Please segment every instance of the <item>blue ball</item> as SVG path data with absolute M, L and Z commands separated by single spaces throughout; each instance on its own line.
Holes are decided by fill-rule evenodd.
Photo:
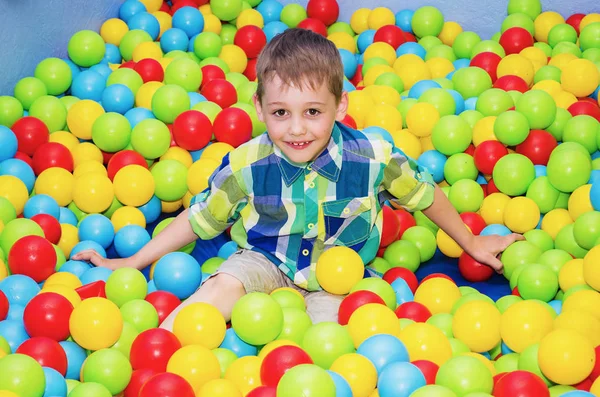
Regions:
M 374 41 L 374 36 L 376 32 L 376 30 L 372 29 L 368 29 L 359 34 L 357 41 L 357 45 L 358 49 L 361 54 L 365 52 L 365 51 Z
M 80 371 L 84 361 L 87 357 L 87 354 L 85 350 L 74 342 L 70 341 L 61 341 L 59 343 L 65 352 L 67 356 L 67 368 L 66 379 L 80 380 Z
M 414 14 L 414 10 L 404 9 L 395 14 L 395 24 L 399 27 L 404 31 L 409 33 L 413 33 L 412 26 L 412 19 Z
M 95 250 L 99 255 L 105 258 L 107 257 L 105 249 L 101 245 L 94 241 L 90 240 L 80 240 L 80 242 L 75 245 L 72 249 L 70 255 L 72 258 L 75 254 L 84 250 L 91 249 Z
M 477 99 L 476 97 L 472 97 L 467 99 L 466 99 L 464 103 L 465 105 L 465 110 L 475 110 L 476 108 Z
M 426 55 L 426 51 L 424 47 L 418 43 L 412 42 L 407 42 L 397 47 L 396 54 L 399 58 L 399 56 L 407 54 L 413 54 L 418 56 L 424 59 Z
M 207 100 L 204 96 L 199 93 L 195 92 L 189 92 L 188 95 L 190 99 L 190 107 L 193 107 L 196 103 L 207 101 Z
M 267 42 L 269 42 L 277 35 L 284 32 L 284 31 L 288 29 L 288 27 L 285 23 L 278 21 L 273 21 L 268 23 L 264 26 L 263 31 L 264 32 L 267 39 Z
M 122 84 L 113 84 L 105 89 L 102 96 L 102 105 L 106 112 L 115 112 L 123 115 L 134 107 L 135 97 L 130 88 Z
M 595 395 L 590 392 L 585 391 L 581 390 L 572 390 L 560 395 L 560 397 L 595 397 Z
M 71 70 L 72 74 L 72 81 L 79 75 L 81 71 L 80 67 L 68 58 L 63 58 L 62 60 L 68 65 Z
M 112 270 L 102 267 L 93 267 L 83 272 L 79 278 L 82 284 L 85 285 L 90 284 L 97 281 L 102 281 L 107 282 L 108 278 L 112 273 Z
M 93 266 L 87 262 L 75 260 L 67 260 L 58 270 L 58 272 L 67 272 L 73 274 L 79 278 L 86 272 L 92 268 Z
M 481 236 L 496 235 L 504 236 L 513 233 L 506 226 L 499 224 L 490 224 L 483 229 L 480 234 Z
M 501 353 L 504 355 L 506 355 L 512 353 L 514 352 L 503 342 L 501 342 Z
M 455 102 L 456 107 L 455 114 L 458 115 L 464 111 L 465 109 L 465 102 L 461 95 L 456 91 L 452 89 L 447 89 L 446 91 L 450 93 L 452 96 Z
M 39 293 L 40 289 L 39 285 L 30 277 L 23 275 L 15 274 L 17 275 L 11 275 L 0 281 L 0 289 L 7 297 L 9 304 L 16 304 L 26 306 L 29 301 Z
M 43 370 L 45 377 L 46 384 L 44 394 L 43 396 L 67 396 L 67 386 L 65 378 L 57 371 L 55 369 L 47 367 L 43 367 Z
M 235 332 L 232 327 L 226 330 L 225 338 L 219 347 L 222 348 L 228 349 L 234 352 L 239 358 L 247 356 L 256 356 L 258 351 L 256 346 L 251 345 L 243 341 Z
M 272 22 L 280 21 L 280 17 L 283 7 L 284 6 L 275 0 L 263 0 L 255 9 L 262 15 L 265 25 Z
M 399 362 L 398 361 L 390 364 L 384 368 L 378 380 L 377 385 L 380 397 L 408 397 L 416 390 L 426 385 L 425 377 L 418 367 L 408 362 Z
M 78 226 L 78 220 L 75 214 L 69 208 L 65 207 L 60 207 L 60 210 L 59 223 L 63 224 L 70 224 L 74 226 Z
M 165 31 L 161 36 L 160 41 L 160 45 L 163 52 L 166 53 L 176 50 L 185 51 L 187 50 L 190 44 L 189 38 L 185 32 L 181 29 L 176 28 L 172 28 Z
M 382 376 L 382 373 L 385 367 L 393 363 L 400 362 L 410 362 L 408 351 L 402 341 L 395 336 L 386 334 L 378 334 L 370 337 L 361 343 L 357 350 L 357 353 L 367 358 L 375 367 L 379 376 Z
M 368 135 L 375 134 L 379 135 L 382 138 L 389 143 L 393 145 L 394 145 L 394 141 L 392 136 L 388 131 L 381 127 L 375 126 L 371 126 L 363 129 L 363 132 Z
M 105 63 L 120 64 L 122 61 L 122 57 L 119 49 L 116 45 L 108 43 L 106 44 L 106 48 L 105 55 L 103 61 L 107 62 Z
M 488 181 L 487 181 L 482 173 L 479 173 L 477 177 L 476 182 L 480 184 L 480 185 L 484 185 L 488 184 Z
M 489 360 L 491 360 L 491 356 L 489 352 L 481 352 L 483 353 L 478 353 L 480 354 Z
M 26 331 L 23 322 L 18 320 L 5 320 L 0 322 L 0 335 L 6 340 L 9 345 L 12 352 L 15 352 L 22 343 L 29 339 L 29 336 Z
M 128 0 L 123 3 L 119 9 L 119 18 L 123 20 L 126 23 L 134 16 L 139 13 L 148 11 L 147 10 L 144 4 L 137 0 Z
M 202 32 L 204 28 L 204 18 L 202 14 L 198 8 L 187 6 L 185 6 L 176 11 L 173 15 L 172 20 L 172 26 L 179 29 L 183 30 L 189 38 Z
M 107 63 L 100 63 L 90 67 L 88 70 L 93 71 L 99 74 L 105 78 L 107 80 L 111 73 L 112 73 L 112 69 L 109 67 Z
M 339 51 L 341 58 L 344 70 L 344 74 L 348 79 L 352 78 L 355 74 L 357 69 L 358 64 L 357 60 L 354 55 L 349 51 L 345 49 L 340 49 Z
M 356 88 L 349 80 L 345 79 L 344 78 L 343 85 L 343 90 L 347 92 L 351 92 L 356 90 Z
M 336 393 L 335 397 L 352 397 L 353 395 L 352 390 L 347 382 L 342 376 L 337 373 L 330 370 L 326 370 L 333 379 L 335 385 Z
M 445 155 L 436 150 L 430 150 L 422 153 L 419 157 L 417 161 L 418 165 L 428 170 L 431 174 L 435 182 L 439 183 L 444 180 L 444 169 L 447 158 Z
M 197 34 L 190 38 L 189 37 L 188 50 L 186 51 L 190 52 L 194 52 L 194 47 L 195 41 L 199 34 Z
M 123 258 L 131 257 L 136 253 L 152 239 L 146 229 L 138 225 L 127 225 L 119 230 L 115 235 L 114 240 L 114 246 L 119 256 Z
M 60 216 L 60 208 L 58 204 L 54 198 L 48 195 L 44 194 L 36 194 L 29 199 L 26 203 L 24 207 L 24 216 L 29 219 L 36 215 L 41 214 L 47 214 L 53 217 L 58 220 Z
M 592 170 L 588 184 L 593 184 L 598 182 L 599 180 L 600 182 L 600 170 Z
M 441 88 L 440 84 L 432 80 L 421 80 L 413 85 L 410 89 L 408 94 L 409 98 L 419 99 L 421 95 L 427 91 L 432 88 Z
M 238 246 L 236 242 L 234 241 L 228 241 L 228 242 L 222 245 L 219 249 L 217 255 L 218 256 L 222 258 L 227 259 L 234 253 L 238 250 Z
M 101 245 L 105 250 L 112 244 L 115 234 L 114 227 L 111 221 L 103 215 L 99 214 L 90 214 L 83 219 L 80 223 L 78 231 L 79 240 L 82 241 L 88 240 L 93 241 Z
M 74 78 L 71 87 L 71 95 L 81 99 L 87 99 L 97 101 L 95 102 L 100 102 L 102 98 L 102 94 L 105 88 L 106 82 L 106 78 L 97 72 L 90 70 L 86 70 L 81 72 L 78 76 Z
M 600 86 L 598 86 L 590 96 L 592 98 L 596 100 L 598 100 L 598 95 L 600 90 Z
M 398 278 L 393 282 L 392 282 L 391 286 L 395 293 L 398 305 L 406 302 L 410 302 L 414 301 L 414 295 L 412 291 L 404 279 Z
M 0 125 L 0 162 L 8 159 L 12 159 L 16 153 L 18 148 L 18 142 L 16 137 L 14 133 L 6 126 Z
M 562 306 L 563 302 L 560 300 L 553 300 L 547 303 L 553 308 L 557 315 L 561 314 L 562 310 Z
M 146 32 L 151 36 L 153 40 L 157 39 L 160 32 L 160 25 L 158 19 L 153 15 L 147 12 L 139 12 L 130 18 L 127 23 L 129 30 L 142 30 Z
M 161 214 L 162 210 L 162 204 L 160 200 L 155 195 L 145 204 L 137 208 L 143 213 L 147 224 L 152 223 L 158 219 Z
M 600 184 L 599 182 L 595 182 L 594 184 L 593 182 L 590 192 L 590 200 L 593 207 L 595 211 L 600 211 Z
M 536 178 L 543 176 L 547 176 L 547 167 L 543 165 L 536 165 L 534 166 L 535 170 Z
M 200 264 L 192 256 L 182 252 L 172 252 L 159 259 L 155 265 L 153 279 L 158 290 L 165 290 L 174 294 L 181 299 L 186 299 L 196 291 L 200 285 L 202 278 L 202 274 Z
M 463 68 L 469 67 L 470 65 L 470 59 L 462 58 L 461 58 L 454 61 L 453 64 L 456 70 Z
M 14 158 L 10 158 L 0 162 L 0 175 L 11 175 L 16 177 L 22 181 L 27 188 L 30 194 L 33 190 L 36 178 L 33 170 L 30 165 L 22 160 Z M 2 156 L 1 152 L 4 150 L 2 141 L 2 137 L 0 137 L 0 157 Z M 3 126 L 0 126 L 0 133 L 1 135 Z M 7 145 L 11 145 L 8 142 Z
M 156 118 L 151 110 L 144 108 L 140 107 L 136 107 L 126 112 L 124 116 L 128 119 L 132 129 L 140 122 L 146 119 L 154 119 Z
M 199 160 L 202 153 L 206 147 L 210 146 L 211 142 L 209 142 L 208 145 L 201 149 L 194 151 L 189 152 L 192 157 L 193 162 Z
M 154 280 L 149 280 L 147 284 L 148 284 L 147 294 L 149 294 L 153 292 L 157 291 L 157 289 Z
M 18 304 L 11 304 L 8 311 L 6 319 L 11 320 L 23 321 L 25 306 Z
M 596 150 L 595 152 L 591 154 L 592 161 L 593 160 L 594 160 L 598 158 L 600 158 L 600 150 Z

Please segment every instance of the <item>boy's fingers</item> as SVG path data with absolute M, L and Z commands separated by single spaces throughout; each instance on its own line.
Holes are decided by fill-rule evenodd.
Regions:
M 499 274 L 503 274 L 503 265 L 501 261 L 495 257 L 491 257 L 488 264 Z
M 95 251 L 90 249 L 91 250 L 84 250 L 78 253 L 71 258 L 75 260 L 87 261 L 92 263 L 97 266 L 99 266 L 102 262 L 103 258 Z

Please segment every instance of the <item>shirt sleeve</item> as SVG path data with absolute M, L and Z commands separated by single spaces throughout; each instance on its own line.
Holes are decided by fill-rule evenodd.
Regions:
M 435 185 L 431 174 L 425 169 L 418 165 L 416 161 L 408 157 L 399 149 L 393 146 L 391 150 L 390 159 L 384 170 L 382 186 L 388 194 L 388 199 L 394 203 L 409 211 L 416 211 L 425 209 L 433 203 Z
M 219 235 L 235 222 L 240 216 L 240 212 L 247 202 L 247 195 L 241 186 L 236 176 L 232 171 L 231 166 L 225 162 L 220 168 L 215 171 L 209 180 L 209 187 L 204 191 L 200 193 L 193 198 L 189 208 L 189 220 L 193 230 L 201 239 L 206 240 L 214 238 Z

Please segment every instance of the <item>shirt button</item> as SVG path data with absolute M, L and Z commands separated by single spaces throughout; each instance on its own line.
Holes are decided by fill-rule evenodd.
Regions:
M 302 252 L 302 253 L 304 256 L 308 256 L 309 255 L 309 251 L 308 249 L 304 249 Z
M 313 227 L 316 226 L 312 223 L 310 223 L 307 225 L 309 229 L 315 228 Z
M 345 208 L 343 211 L 344 214 L 346 214 L 350 213 L 350 209 L 349 208 Z
M 311 171 L 312 169 L 312 165 L 308 165 L 307 168 L 307 170 Z
M 312 181 L 309 185 L 310 188 L 314 188 L 315 187 L 315 183 L 313 182 Z

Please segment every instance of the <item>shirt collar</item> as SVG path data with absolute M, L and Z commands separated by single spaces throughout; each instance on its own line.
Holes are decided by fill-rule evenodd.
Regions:
M 323 152 L 312 162 L 299 164 L 291 161 L 285 155 L 276 145 L 273 145 L 278 164 L 285 183 L 289 187 L 299 176 L 303 174 L 305 169 L 312 169 L 320 175 L 333 182 L 338 181 L 342 165 L 342 154 L 343 148 L 342 135 L 337 122 L 333 126 L 331 137 L 327 146 Z

